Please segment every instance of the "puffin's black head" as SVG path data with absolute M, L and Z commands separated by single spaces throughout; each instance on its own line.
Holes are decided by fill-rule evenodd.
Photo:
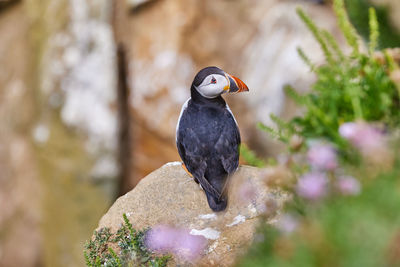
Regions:
M 199 71 L 195 77 L 192 85 L 203 97 L 208 98 L 214 98 L 226 92 L 240 92 L 249 91 L 249 90 L 245 83 L 238 78 L 227 73 L 217 67 L 211 66 L 213 67 L 207 67 Z

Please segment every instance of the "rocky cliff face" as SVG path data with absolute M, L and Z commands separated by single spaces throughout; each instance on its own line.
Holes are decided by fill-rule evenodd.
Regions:
M 35 162 L 34 148 L 30 142 L 30 135 L 29 131 L 34 114 L 34 93 L 30 89 L 30 75 L 29 62 L 31 58 L 28 34 L 29 30 L 29 21 L 24 12 L 23 7 L 12 1 L 2 1 L 0 5 L 0 99 L 0 225 L 0 266 L 33 266 L 40 261 L 40 248 L 41 240 L 39 229 L 40 215 L 38 211 L 40 207 L 40 203 L 37 197 L 42 192 L 38 177 L 38 171 Z
M 190 234 L 203 236 L 207 241 L 207 246 L 201 253 L 201 259 L 195 262 L 195 265 L 204 266 L 232 266 L 237 256 L 244 252 L 254 238 L 255 229 L 259 223 L 273 222 L 287 196 L 281 192 L 268 189 L 264 184 L 265 172 L 256 168 L 242 165 L 231 179 L 229 191 L 229 203 L 225 212 L 214 213 L 209 207 L 204 192 L 182 168 L 180 162 L 173 162 L 167 164 L 143 178 L 134 189 L 118 199 L 100 221 L 98 228 L 108 227 L 115 233 L 123 221 L 123 214 L 125 213 L 135 228 L 140 229 L 162 225 L 167 225 L 189 230 Z M 182 264 L 181 259 L 174 257 L 170 265 Z
M 268 118 L 268 111 L 282 112 L 284 99 L 280 89 L 283 83 L 293 81 L 306 87 L 309 80 L 300 78 L 301 64 L 295 54 L 294 45 L 299 44 L 305 30 L 296 22 L 291 22 L 296 1 L 193 1 L 174 0 L 168 1 L 77 1 L 73 0 L 51 1 L 34 0 L 28 1 L 9 0 L 0 4 L 0 60 L 2 68 L 0 72 L 0 194 L 2 215 L 0 219 L 0 266 L 32 266 L 39 262 L 51 266 L 79 266 L 83 264 L 81 253 L 82 244 L 108 200 L 116 191 L 116 177 L 119 171 L 117 156 L 118 142 L 116 60 L 116 44 L 123 44 L 126 50 L 129 69 L 127 80 L 131 88 L 129 102 L 130 110 L 131 146 L 132 156 L 127 171 L 130 181 L 124 190 L 129 190 L 141 178 L 168 161 L 178 159 L 174 143 L 175 126 L 181 105 L 189 95 L 188 88 L 196 71 L 206 65 L 216 65 L 241 77 L 250 86 L 251 94 L 233 97 L 228 100 L 241 126 L 244 139 L 265 147 L 265 139 L 259 138 L 253 123 Z M 308 5 L 309 10 L 317 16 L 332 17 L 328 8 Z M 334 27 L 333 20 L 329 18 L 326 23 L 330 29 Z M 270 66 L 278 66 L 285 72 L 276 71 Z M 279 56 L 289 54 L 284 61 Z
M 79 266 L 84 265 L 80 249 L 96 217 L 103 210 L 114 194 L 106 184 L 116 179 L 119 170 L 116 161 L 117 139 L 116 93 L 115 50 L 114 41 L 110 22 L 111 10 L 108 1 L 40 1 L 22 2 L 30 21 L 30 43 L 36 53 L 31 63 L 31 74 L 33 78 L 30 87 L 35 93 L 35 115 L 32 128 L 38 173 L 43 190 L 39 198 L 41 202 L 41 233 L 43 238 L 42 257 L 43 264 L 47 266 Z
M 123 12 L 130 7 L 119 2 L 115 10 L 120 16 L 116 25 L 119 42 L 123 44 L 129 52 L 128 60 L 130 69 L 128 80 L 131 88 L 130 101 L 132 112 L 133 151 L 134 151 L 131 173 L 132 184 L 168 159 L 178 159 L 174 143 L 175 127 L 181 106 L 189 96 L 189 88 L 195 73 L 204 66 L 216 65 L 242 79 L 250 87 L 250 93 L 241 95 L 225 96 L 239 123 L 244 141 L 263 155 L 272 155 L 276 149 L 266 137 L 258 132 L 255 125 L 259 120 L 269 124 L 269 112 L 286 116 L 293 116 L 293 108 L 287 103 L 282 89 L 285 84 L 293 84 L 300 90 L 306 90 L 313 79 L 308 70 L 297 54 L 296 48 L 300 45 L 317 64 L 323 60 L 319 47 L 295 13 L 296 6 L 302 4 L 317 23 L 333 33 L 338 33 L 332 11 L 326 6 L 314 4 L 310 1 L 279 1 L 275 0 L 259 1 L 211 1 L 173 0 L 169 1 L 152 1 L 146 4 L 131 6 L 129 15 Z M 162 150 L 157 154 L 158 146 L 149 147 L 148 139 L 163 140 Z
M 39 264 L 50 266 L 80 266 L 84 263 L 81 255 L 82 245 L 110 199 L 115 195 L 120 162 L 117 156 L 118 148 L 133 152 L 122 160 L 127 160 L 123 191 L 129 191 L 140 179 L 166 162 L 179 159 L 174 142 L 175 127 L 181 105 L 189 96 L 189 86 L 197 70 L 207 65 L 217 65 L 243 79 L 249 86 L 251 93 L 226 97 L 240 125 L 243 140 L 262 155 L 275 153 L 276 147 L 255 129 L 255 121 L 268 122 L 269 111 L 288 117 L 296 112 L 282 93 L 282 86 L 287 83 L 294 84 L 299 90 L 306 90 L 313 79 L 296 54 L 296 47 L 301 45 L 316 63 L 323 61 L 316 43 L 297 17 L 294 10 L 297 5 L 303 5 L 317 23 L 338 36 L 335 21 L 330 6 L 317 5 L 311 1 L 289 0 L 239 0 L 235 1 L 189 0 L 148 1 L 144 0 L 116 0 L 112 1 L 66 0 L 55 1 L 45 0 L 0 0 L 0 211 L 0 266 L 33 266 Z M 117 100 L 116 49 L 119 44 L 125 48 L 128 73 L 121 80 L 126 81 L 131 89 L 128 98 Z M 123 124 L 130 129 L 129 142 L 119 142 L 118 106 L 127 101 L 127 120 Z M 397 12 L 398 0 L 373 0 L 390 4 L 393 15 Z M 400 16 L 392 15 L 396 22 Z
M 107 1 L 39 1 L 8 1 L 0 6 L 0 66 L 0 210 L 0 266 L 79 266 L 83 264 L 82 245 L 98 217 L 114 193 L 104 193 L 101 186 L 93 186 L 93 179 L 104 185 L 108 178 L 115 179 L 117 171 L 115 155 L 117 139 L 117 122 L 115 104 L 115 50 L 111 26 L 109 21 L 111 9 Z

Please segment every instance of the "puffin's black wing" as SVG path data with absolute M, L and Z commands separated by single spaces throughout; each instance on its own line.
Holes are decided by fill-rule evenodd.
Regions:
M 217 198 L 221 195 L 208 181 L 205 177 L 205 174 L 207 166 L 206 159 L 203 157 L 201 149 L 201 143 L 197 135 L 192 128 L 183 128 L 179 133 L 177 140 L 177 144 L 178 152 L 184 162 L 186 167 L 191 174 L 198 180 L 205 190 L 215 197 Z
M 227 122 L 224 129 L 221 134 L 215 146 L 216 151 L 220 155 L 222 164 L 226 172 L 229 174 L 233 173 L 238 168 L 239 160 L 239 148 L 241 141 L 240 137 L 240 133 L 235 120 L 233 116 L 229 111 L 227 115 Z
M 221 172 L 216 170 L 220 168 L 229 175 L 235 171 L 238 166 L 240 138 L 239 131 L 233 116 L 228 109 L 221 109 L 216 122 L 216 126 L 212 128 L 206 122 L 212 121 L 208 119 L 203 122 L 201 120 L 201 116 L 197 116 L 197 120 L 192 119 L 196 117 L 188 114 L 192 112 L 183 112 L 178 128 L 177 135 L 177 145 L 178 151 L 189 172 L 198 180 L 205 190 L 218 200 L 222 193 L 220 186 L 214 187 L 208 179 L 207 174 Z M 195 110 L 189 106 L 188 110 Z M 222 166 L 215 165 L 219 162 Z

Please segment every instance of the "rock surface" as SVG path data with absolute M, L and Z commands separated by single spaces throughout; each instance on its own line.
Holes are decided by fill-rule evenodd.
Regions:
M 119 228 L 123 221 L 124 212 L 137 230 L 161 224 L 166 224 L 189 229 L 191 234 L 202 235 L 208 239 L 208 245 L 196 265 L 203 266 L 231 266 L 237 256 L 243 253 L 253 239 L 256 227 L 261 218 L 261 214 L 271 214 L 266 218 L 271 223 L 286 197 L 281 192 L 268 189 L 263 182 L 263 171 L 257 168 L 246 166 L 241 166 L 231 180 L 229 191 L 229 202 L 227 210 L 216 214 L 209 208 L 203 191 L 182 168 L 180 162 L 173 162 L 167 164 L 145 177 L 134 189 L 118 199 L 100 221 L 99 228 L 108 227 L 114 232 Z M 169 264 L 173 266 L 175 262 Z

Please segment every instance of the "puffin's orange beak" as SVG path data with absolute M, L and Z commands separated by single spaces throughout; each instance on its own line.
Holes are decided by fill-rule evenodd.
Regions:
M 243 81 L 236 77 L 232 75 L 226 73 L 226 76 L 228 80 L 229 85 L 224 88 L 224 90 L 228 91 L 229 93 L 236 92 L 236 93 L 249 91 L 248 87 L 247 86 Z

